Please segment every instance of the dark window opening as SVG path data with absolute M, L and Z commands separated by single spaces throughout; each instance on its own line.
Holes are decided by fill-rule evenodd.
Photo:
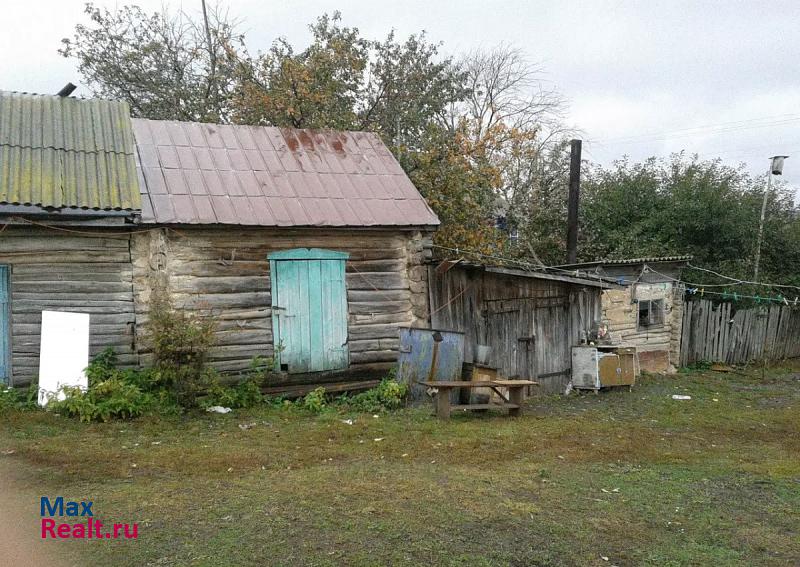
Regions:
M 664 303 L 662 298 L 657 300 L 638 300 L 638 329 L 647 329 L 664 325 Z

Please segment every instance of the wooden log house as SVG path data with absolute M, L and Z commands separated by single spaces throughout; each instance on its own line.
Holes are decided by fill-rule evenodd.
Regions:
M 141 336 L 154 291 L 163 287 L 175 306 L 216 320 L 216 343 L 211 352 L 211 364 L 223 371 L 245 370 L 254 356 L 272 357 L 277 373 L 275 389 L 289 390 L 322 383 L 335 390 L 378 378 L 398 359 L 398 327 L 428 324 L 427 268 L 430 234 L 440 222 L 376 134 L 302 130 L 131 119 L 125 103 L 53 96 L 0 92 L 0 380 L 17 385 L 27 383 L 37 375 L 41 310 L 90 312 L 91 353 L 112 345 L 125 365 L 144 366 L 151 360 Z

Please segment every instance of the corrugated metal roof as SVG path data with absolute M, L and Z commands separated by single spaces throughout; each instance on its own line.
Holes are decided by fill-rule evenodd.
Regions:
M 76 208 L 102 210 L 139 210 L 141 206 L 140 191 L 135 169 L 133 136 L 127 104 L 120 102 L 0 91 L 0 204 L 33 205 L 50 208 Z
M 142 222 L 157 223 L 225 224 L 267 226 L 360 227 L 367 226 L 431 226 L 440 224 L 438 219 L 377 135 L 363 132 L 343 132 L 133 119 L 143 197 Z
M 604 259 L 579 263 L 562 265 L 556 267 L 567 269 L 581 268 L 605 265 L 631 265 L 649 263 L 687 262 L 692 260 L 694 256 L 688 255 L 676 255 L 674 256 L 652 257 L 648 257 L 624 259 Z

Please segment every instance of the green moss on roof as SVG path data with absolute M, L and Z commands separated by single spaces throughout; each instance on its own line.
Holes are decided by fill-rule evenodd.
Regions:
M 141 200 L 134 158 L 134 142 L 128 105 L 122 102 L 93 99 L 88 100 L 64 97 L 0 91 L 0 204 L 25 205 L 58 208 L 76 208 L 100 210 L 141 210 Z

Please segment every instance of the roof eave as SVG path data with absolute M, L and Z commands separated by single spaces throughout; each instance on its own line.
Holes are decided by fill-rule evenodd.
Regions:
M 263 229 L 303 229 L 346 230 L 382 230 L 435 232 L 439 227 L 439 225 L 331 225 L 304 225 L 248 224 L 214 223 L 176 221 L 160 221 L 152 219 L 141 219 L 140 224 L 148 226 L 185 226 L 209 228 L 210 227 L 229 227 Z

